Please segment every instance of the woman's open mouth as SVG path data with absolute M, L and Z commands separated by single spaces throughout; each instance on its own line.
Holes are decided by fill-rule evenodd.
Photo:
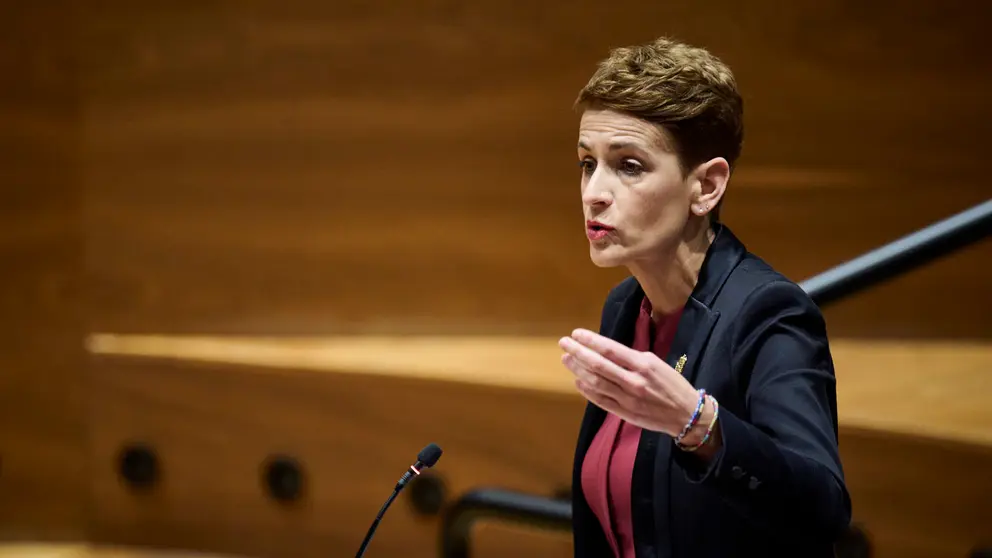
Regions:
M 587 230 L 587 237 L 591 240 L 600 240 L 607 236 L 614 228 L 608 225 L 595 221 L 590 220 L 586 222 Z

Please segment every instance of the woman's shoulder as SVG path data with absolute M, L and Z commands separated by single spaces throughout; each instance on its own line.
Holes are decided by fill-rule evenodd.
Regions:
M 714 302 L 714 306 L 725 304 L 738 304 L 744 307 L 763 306 L 773 306 L 779 308 L 783 306 L 796 306 L 818 311 L 818 307 L 801 285 L 786 276 L 760 257 L 747 251 L 738 264 L 727 277 L 726 283 Z
M 724 288 L 712 303 L 711 310 L 718 312 L 725 320 L 736 346 L 748 344 L 748 340 L 762 337 L 762 332 L 787 330 L 825 343 L 828 335 L 826 321 L 821 309 L 803 288 L 757 256 L 748 253 L 741 260 L 739 264 L 727 278 Z

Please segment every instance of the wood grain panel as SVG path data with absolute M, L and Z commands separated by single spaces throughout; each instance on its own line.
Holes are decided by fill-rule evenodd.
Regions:
M 375 366 L 338 372 L 316 369 L 313 358 L 301 358 L 298 369 L 265 361 L 264 366 L 154 359 L 102 354 L 94 371 L 93 433 L 94 533 L 96 540 L 272 556 L 349 556 L 402 468 L 428 439 L 446 448 L 438 469 L 453 496 L 477 486 L 498 486 L 549 495 L 568 484 L 573 446 L 583 402 L 578 396 L 555 388 L 536 365 L 529 388 L 524 373 L 516 373 L 506 382 L 492 374 L 461 379 L 414 369 L 406 375 L 390 374 Z M 988 424 L 987 411 L 967 401 L 982 396 L 981 368 L 954 382 L 965 394 L 950 399 L 936 378 L 928 393 L 916 394 L 918 431 L 932 435 L 912 435 L 863 427 L 871 410 L 876 410 L 879 427 L 890 427 L 909 411 L 900 383 L 920 385 L 919 378 L 934 368 L 927 354 L 904 350 L 905 359 L 891 359 L 888 371 L 870 358 L 850 358 L 844 365 L 841 448 L 857 522 L 863 525 L 875 543 L 877 558 L 939 558 L 959 555 L 986 540 L 990 523 L 983 507 L 992 495 L 992 447 L 980 424 Z M 474 545 L 480 556 L 569 556 L 570 541 L 563 534 L 533 532 L 485 522 Z M 438 525 L 434 519 L 415 516 L 402 497 L 379 530 L 375 545 L 379 553 L 432 557 Z M 268 502 L 259 484 L 259 464 L 271 451 L 297 455 L 305 464 L 310 492 L 301 505 L 287 508 Z M 147 495 L 131 494 L 114 475 L 114 458 L 126 441 L 148 441 L 162 453 L 164 480 L 159 490 Z M 941 439 L 938 428 L 969 421 L 979 423 L 965 443 Z M 878 397 L 878 386 L 888 383 L 887 397 Z M 452 369 L 459 367 L 458 350 L 454 350 Z M 843 418 L 851 412 L 859 416 L 851 422 Z
M 348 3 L 235 1 L 134 3 L 102 0 L 80 15 L 80 56 L 84 69 L 87 265 L 92 282 L 93 323 L 99 331 L 269 333 L 398 332 L 555 334 L 596 321 L 605 292 L 621 274 L 592 268 L 582 234 L 574 153 L 576 118 L 569 107 L 579 87 L 609 47 L 669 34 L 710 47 L 733 65 L 745 90 L 748 124 L 746 153 L 727 200 L 726 219 L 754 250 L 798 280 L 989 197 L 982 147 L 992 128 L 980 105 L 992 90 L 979 7 L 954 12 L 943 2 L 883 2 L 867 8 L 845 0 L 800 5 L 625 1 L 461 4 L 441 1 Z M 829 311 L 831 329 L 843 336 L 990 336 L 989 268 L 981 264 L 989 243 Z
M 490 336 L 352 336 L 308 338 L 266 337 L 153 336 L 100 334 L 88 337 L 87 348 L 96 355 L 262 367 L 274 370 L 293 369 L 451 382 L 575 395 L 572 375 L 561 364 L 557 338 Z M 837 377 L 837 402 L 841 426 L 952 440 L 992 447 L 992 408 L 988 404 L 988 395 L 992 389 L 992 343 L 862 341 L 842 340 L 832 343 L 831 350 Z
M 992 448 L 862 429 L 843 428 L 841 439 L 841 452 L 848 486 L 854 506 L 855 521 L 862 524 L 872 540 L 875 558 L 920 558 L 967 557 L 970 550 L 992 542 L 992 515 L 987 507 L 992 495 L 992 477 L 987 472 L 992 469 Z
M 868 6 L 840 0 L 801 5 L 625 1 L 461 4 L 443 1 L 338 3 L 213 0 L 94 1 L 82 11 L 65 1 L 0 6 L 0 259 L 0 538 L 83 538 L 92 519 L 98 540 L 227 550 L 260 555 L 350 555 L 397 474 L 427 439 L 446 445 L 445 473 L 454 491 L 486 483 L 548 493 L 565 481 L 578 416 L 576 399 L 535 390 L 368 376 L 101 360 L 90 384 L 81 342 L 86 331 L 136 332 L 558 334 L 580 325 L 594 326 L 606 291 L 621 275 L 592 269 L 581 234 L 573 146 L 576 118 L 568 106 L 593 66 L 609 47 L 669 33 L 713 48 L 735 67 L 748 99 L 748 146 L 728 200 L 725 218 L 754 249 L 797 280 L 988 197 L 983 151 L 992 123 L 980 108 L 992 92 L 982 7 L 928 0 L 907 5 L 888 0 Z M 884 556 L 956 554 L 988 525 L 972 512 L 989 498 L 985 449 L 844 431 L 851 481 Z M 991 337 L 987 243 L 828 310 L 831 332 L 838 337 Z M 305 459 L 315 481 L 309 500 L 286 510 L 263 500 L 257 466 L 268 451 L 293 451 Z M 113 457 L 120 444 L 131 438 L 152 440 L 167 456 L 164 491 L 143 498 L 126 492 L 113 475 Z M 375 541 L 383 554 L 433 548 L 436 524 L 413 516 L 401 500 Z M 487 554 L 568 555 L 560 538 L 508 533 L 496 527 L 479 542 Z
M 479 484 L 498 485 L 549 495 L 567 479 L 577 417 L 581 415 L 582 402 L 572 397 L 496 388 L 348 374 L 320 374 L 172 364 L 141 363 L 102 358 L 93 379 L 93 506 L 92 535 L 95 541 L 228 552 L 258 556 L 351 556 L 392 486 L 424 445 L 433 440 L 446 450 L 437 469 L 454 495 Z M 437 520 L 414 515 L 406 494 L 395 503 L 374 538 L 375 551 L 381 555 L 434 556 L 437 532 Z M 116 476 L 115 461 L 123 443 L 131 441 L 151 443 L 162 456 L 163 483 L 151 494 L 131 494 Z M 301 502 L 286 507 L 268 499 L 261 484 L 261 464 L 272 453 L 290 454 L 301 460 L 307 476 L 307 493 Z M 557 538 L 526 537 L 520 545 L 504 535 L 501 544 L 479 556 L 521 555 L 531 551 L 547 556 L 567 556 L 567 547 Z
M 85 469 L 83 410 L 84 362 L 80 275 L 83 257 L 80 178 L 78 162 L 79 117 L 75 67 L 72 61 L 72 11 L 69 3 L 55 1 L 29 7 L 21 2 L 0 4 L 0 242 L 0 476 L 0 538 L 74 538 L 82 536 L 84 519 Z

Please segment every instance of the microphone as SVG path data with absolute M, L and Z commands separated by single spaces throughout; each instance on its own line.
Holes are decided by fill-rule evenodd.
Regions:
M 404 474 L 397 483 L 392 493 L 381 508 L 369 529 L 356 555 L 356 558 L 361 558 L 364 554 L 379 524 L 387 510 L 394 500 L 411 479 L 419 475 L 426 469 L 434 466 L 440 458 L 443 450 L 435 443 L 432 443 L 422 449 L 418 455 L 417 460 Z

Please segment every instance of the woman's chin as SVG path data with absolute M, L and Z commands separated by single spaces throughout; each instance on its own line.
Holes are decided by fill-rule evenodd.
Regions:
M 622 250 L 615 246 L 611 246 L 607 248 L 599 248 L 595 246 L 590 246 L 590 259 L 595 266 L 602 268 L 610 268 L 622 266 L 626 260 Z

